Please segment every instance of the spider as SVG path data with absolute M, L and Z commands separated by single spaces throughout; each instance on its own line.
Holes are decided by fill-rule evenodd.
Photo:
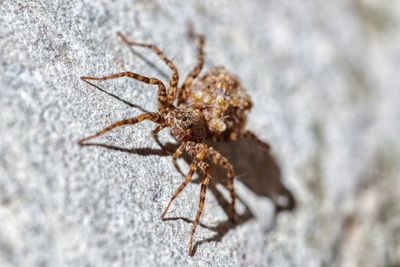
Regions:
M 149 49 L 156 53 L 172 72 L 168 87 L 159 79 L 142 75 L 129 71 L 101 77 L 81 77 L 83 81 L 94 80 L 108 80 L 117 78 L 128 77 L 147 84 L 158 86 L 158 112 L 147 112 L 140 115 L 115 122 L 96 133 L 80 140 L 78 144 L 83 145 L 87 141 L 102 135 L 118 127 L 126 125 L 133 125 L 142 121 L 149 120 L 157 124 L 151 135 L 156 139 L 158 133 L 165 128 L 171 128 L 170 133 L 178 141 L 179 146 L 173 155 L 174 161 L 178 159 L 185 150 L 193 159 L 189 171 L 184 180 L 174 193 L 162 214 L 160 219 L 165 220 L 165 216 L 174 201 L 192 179 L 193 174 L 199 169 L 203 176 L 197 213 L 192 225 L 189 241 L 189 255 L 192 255 L 193 239 L 196 229 L 203 211 L 207 188 L 212 178 L 209 172 L 209 159 L 226 170 L 227 176 L 227 182 L 226 186 L 230 193 L 229 219 L 235 221 L 236 216 L 235 207 L 236 196 L 234 188 L 235 171 L 233 166 L 228 159 L 211 146 L 210 142 L 234 141 L 243 138 L 249 138 L 255 141 L 265 150 L 269 150 L 269 145 L 258 139 L 255 134 L 244 129 L 247 114 L 252 105 L 250 97 L 246 93 L 238 78 L 230 73 L 222 67 L 214 67 L 197 80 L 204 64 L 204 47 L 205 39 L 204 35 L 196 33 L 190 28 L 189 37 L 197 42 L 197 64 L 184 80 L 183 85 L 178 88 L 179 80 L 179 72 L 174 62 L 168 59 L 158 47 L 152 44 L 136 42 L 128 39 L 119 32 L 118 35 L 124 43 Z

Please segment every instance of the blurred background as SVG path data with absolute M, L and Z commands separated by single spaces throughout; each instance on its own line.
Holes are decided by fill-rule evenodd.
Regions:
M 305 1 L 227 1 L 144 1 L 5 1 L 0 4 L 0 266 L 329 266 L 400 266 L 400 106 L 399 73 L 400 67 L 400 2 L 371 0 Z M 160 221 L 160 214 L 183 177 L 151 137 L 152 123 L 145 123 L 116 130 L 96 140 L 101 146 L 79 147 L 76 141 L 115 121 L 140 114 L 142 110 L 133 108 L 79 80 L 80 76 L 100 76 L 128 70 L 163 79 L 167 84 L 169 73 L 160 60 L 150 52 L 139 48 L 130 49 L 117 38 L 118 30 L 133 39 L 157 44 L 178 66 L 182 78 L 197 63 L 195 46 L 186 34 L 189 20 L 206 38 L 206 69 L 219 64 L 238 75 L 252 98 L 254 106 L 249 115 L 247 127 L 272 146 L 270 154 L 261 153 L 256 145 L 247 143 L 219 144 L 218 148 L 235 164 L 239 176 L 235 184 L 240 199 L 238 206 L 240 216 L 237 224 L 230 224 L 225 211 L 228 195 L 223 185 L 224 173 L 216 174 L 207 196 L 206 205 L 195 239 L 197 251 L 193 257 L 187 255 L 188 237 L 197 206 L 199 183 L 191 183 L 174 203 L 169 215 L 173 220 Z M 95 83 L 103 89 L 147 110 L 156 110 L 156 89 L 128 79 L 120 79 Z M 166 130 L 161 136 L 162 143 L 174 142 Z M 188 169 L 188 164 L 183 160 L 178 162 L 184 174 Z

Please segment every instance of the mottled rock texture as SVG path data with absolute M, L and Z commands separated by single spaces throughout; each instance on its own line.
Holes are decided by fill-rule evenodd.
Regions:
M 400 36 L 400 2 L 371 0 L 305 1 L 155 1 L 60 1 L 0 1 L 0 266 L 399 266 L 400 262 L 400 110 L 399 106 Z M 190 184 L 174 204 L 169 215 L 177 219 L 164 222 L 158 217 L 183 177 L 151 138 L 153 124 L 146 122 L 137 126 L 118 129 L 95 141 L 112 147 L 78 147 L 77 140 L 117 120 L 139 114 L 139 109 L 130 107 L 79 80 L 82 75 L 103 75 L 129 70 L 165 79 L 162 73 L 170 74 L 160 60 L 148 51 L 141 49 L 130 50 L 115 35 L 119 30 L 132 38 L 157 44 L 176 62 L 183 78 L 195 64 L 195 47 L 185 34 L 189 19 L 206 37 L 206 68 L 220 64 L 239 75 L 255 103 L 247 127 L 272 145 L 271 155 L 262 154 L 252 143 L 225 145 L 219 149 L 235 162 L 240 176 L 236 183 L 240 201 L 238 208 L 242 215 L 237 225 L 230 224 L 225 213 L 227 192 L 219 183 L 210 187 L 202 222 L 196 234 L 197 250 L 193 258 L 187 255 L 188 236 L 197 207 L 199 183 Z M 96 83 L 104 89 L 147 110 L 156 109 L 156 88 L 127 79 Z M 161 139 L 164 143 L 173 141 L 166 130 Z M 184 173 L 188 170 L 188 164 L 183 159 L 179 164 Z

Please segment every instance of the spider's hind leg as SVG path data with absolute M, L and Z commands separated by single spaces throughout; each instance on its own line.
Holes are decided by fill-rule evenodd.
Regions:
M 229 137 L 229 141 L 236 141 L 240 139 L 248 139 L 252 140 L 257 143 L 257 145 L 265 151 L 269 151 L 270 149 L 270 145 L 267 143 L 261 140 L 252 132 L 247 130 L 248 131 L 240 132 L 233 132 Z

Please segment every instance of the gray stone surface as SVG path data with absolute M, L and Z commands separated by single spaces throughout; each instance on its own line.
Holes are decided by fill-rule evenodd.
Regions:
M 83 1 L 3 1 L 0 7 L 0 266 L 357 266 L 400 266 L 400 169 L 399 46 L 400 5 L 398 1 L 357 0 L 319 1 Z M 254 107 L 249 117 L 248 127 L 272 145 L 272 154 L 265 159 L 253 146 L 236 144 L 222 148 L 238 167 L 240 178 L 235 184 L 242 202 L 238 205 L 242 215 L 237 226 L 226 223 L 223 201 L 217 192 L 227 193 L 220 185 L 210 188 L 202 221 L 205 227 L 199 227 L 195 239 L 200 242 L 193 258 L 187 255 L 188 236 L 191 224 L 182 219 L 161 222 L 159 216 L 182 177 L 167 156 L 161 155 L 150 134 L 153 124 L 147 123 L 116 130 L 95 141 L 133 150 L 107 149 L 103 147 L 78 147 L 77 140 L 119 119 L 139 114 L 140 110 L 129 107 L 79 80 L 79 76 L 108 74 L 129 70 L 156 76 L 161 74 L 115 38 L 118 30 L 133 38 L 158 44 L 177 63 L 183 77 L 195 63 L 194 45 L 186 38 L 186 24 L 189 18 L 206 37 L 207 66 L 222 64 L 239 75 L 254 100 Z M 155 110 L 156 89 L 133 81 L 122 79 L 98 83 L 104 89 L 149 110 Z M 194 218 L 200 185 L 192 183 L 172 206 L 170 217 Z M 290 191 L 296 201 L 296 210 L 277 212 L 289 199 Z M 137 49 L 166 73 L 167 71 L 159 60 L 147 51 Z M 166 131 L 162 136 L 163 142 L 173 141 Z M 187 162 L 180 161 L 182 171 L 188 171 Z

